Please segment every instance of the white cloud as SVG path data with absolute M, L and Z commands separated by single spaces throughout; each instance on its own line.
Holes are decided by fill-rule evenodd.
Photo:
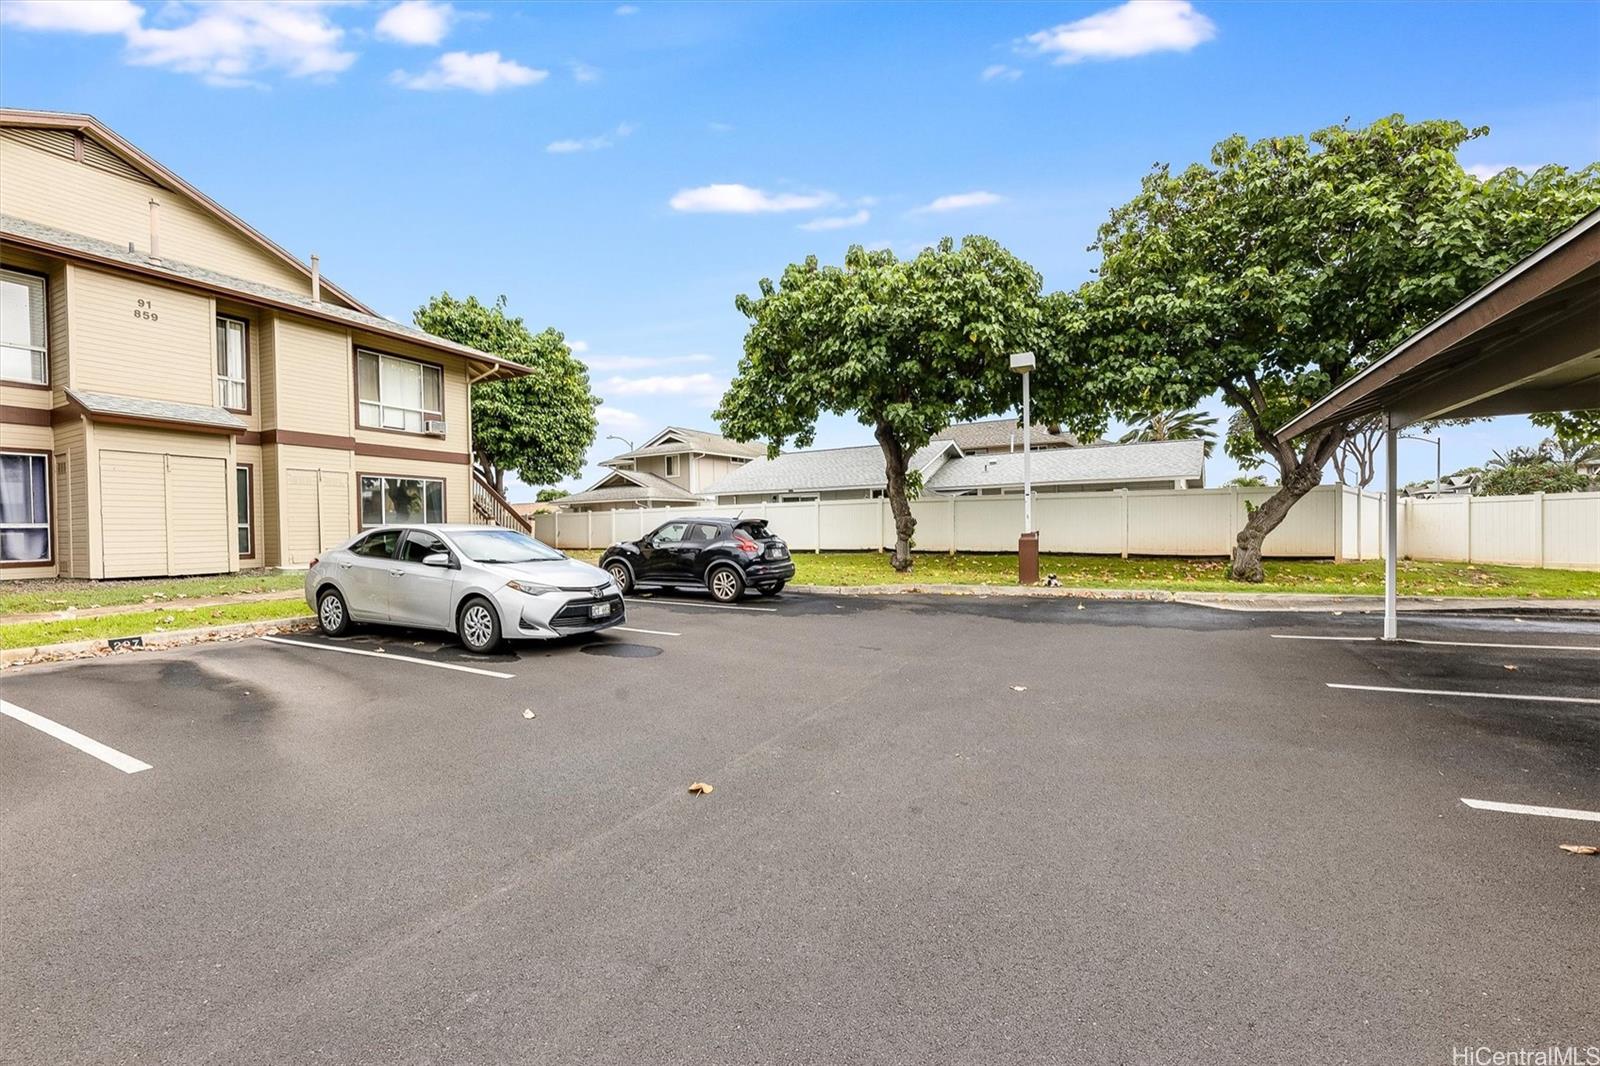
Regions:
M 401 0 L 401 2 L 385 10 L 376 23 L 375 31 L 378 38 L 408 45 L 437 45 L 444 39 L 456 17 L 453 7 L 447 3 L 437 3 L 432 0 Z
M 733 132 L 735 128 L 734 124 L 718 121 L 712 121 L 707 124 L 709 130 L 714 133 L 724 134 Z
M 871 216 L 869 211 L 862 209 L 850 215 L 844 216 L 820 217 L 798 225 L 799 229 L 810 231 L 828 231 L 853 227 L 865 224 L 870 220 Z
M 712 184 L 695 188 L 681 190 L 670 199 L 669 204 L 676 211 L 692 213 L 723 213 L 744 214 L 767 213 L 817 209 L 834 202 L 836 198 L 830 192 L 773 194 L 741 184 Z
M 1215 37 L 1217 28 L 1210 19 L 1196 11 L 1188 0 L 1130 0 L 1124 3 L 1078 20 L 1036 32 L 1026 38 L 1027 52 L 1051 57 L 1055 64 L 1070 64 L 1088 59 L 1103 60 L 1127 58 L 1162 51 L 1186 51 Z
M 588 342 L 581 340 L 566 340 L 567 347 L 575 354 L 581 354 L 586 352 L 590 349 Z
M 639 9 L 636 5 L 630 4 L 623 4 L 614 9 L 614 14 L 618 16 L 630 16 L 638 13 Z
M 583 360 L 591 371 L 614 371 L 646 369 L 674 365 L 711 363 L 714 357 L 703 353 L 693 353 L 688 355 L 655 357 L 647 356 L 595 356 Z
M 1539 168 L 1540 164 L 1473 164 L 1464 168 L 1468 174 L 1480 181 L 1485 181 L 1499 174 L 1509 168 L 1514 168 L 1526 174 L 1531 174 Z
M 1003 197 L 988 191 L 975 191 L 966 193 L 946 195 L 939 197 L 927 204 L 915 209 L 913 213 L 940 213 L 970 208 L 987 206 L 1002 202 Z
M 637 413 L 602 403 L 595 410 L 596 421 L 601 428 L 625 432 L 642 430 L 645 424 L 644 419 Z
M 397 70 L 391 79 L 396 83 L 410 89 L 427 91 L 449 89 L 463 89 L 480 93 L 492 93 L 502 89 L 535 84 L 548 77 L 548 71 L 528 67 L 513 60 L 503 58 L 498 51 L 475 53 L 457 51 L 442 54 L 429 69 L 415 75 Z
M 1003 64 L 994 64 L 985 68 L 981 73 L 981 80 L 986 81 L 1002 80 L 1007 81 L 1017 81 L 1022 75 L 1022 70 Z
M 720 396 L 726 387 L 726 381 L 710 373 L 695 373 L 679 375 L 657 375 L 638 378 L 611 377 L 601 384 L 600 390 L 604 395 L 631 396 L 669 396 L 704 399 Z
M 44 31 L 58 31 L 96 34 L 127 33 L 137 29 L 143 15 L 143 9 L 129 0 L 8 0 L 0 8 L 0 21 L 20 28 Z
M 598 81 L 601 76 L 601 71 L 594 66 L 575 60 L 568 63 L 569 68 L 574 81 L 580 83 L 592 83 Z
M 578 139 L 563 139 L 552 142 L 546 146 L 546 151 L 553 154 L 568 154 L 599 150 L 612 147 L 616 141 L 630 136 L 637 127 L 630 123 L 620 123 L 611 133 Z
M 165 8 L 163 14 L 188 19 L 154 27 L 143 25 L 144 7 L 119 0 L 87 0 L 71 3 L 42 0 L 9 0 L 0 10 L 6 23 L 23 29 L 121 35 L 125 39 L 127 61 L 135 65 L 155 66 L 199 76 L 208 84 L 231 87 L 261 84 L 255 76 L 267 70 L 280 70 L 292 77 L 329 77 L 350 67 L 357 54 L 342 47 L 344 31 L 326 15 L 329 4 L 314 0 L 298 3 L 287 0 L 252 0 L 230 3 L 210 0 Z

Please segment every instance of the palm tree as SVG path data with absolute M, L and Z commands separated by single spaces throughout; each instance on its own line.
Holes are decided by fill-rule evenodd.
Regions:
M 1485 463 L 1486 468 L 1492 470 L 1509 469 L 1515 467 L 1540 466 L 1554 462 L 1551 456 L 1542 446 L 1538 448 L 1530 447 L 1509 447 L 1504 453 L 1493 451 L 1490 459 Z
M 1163 409 L 1147 413 L 1133 423 L 1128 431 L 1118 441 L 1124 444 L 1141 442 L 1198 439 L 1204 442 L 1204 456 L 1210 458 L 1214 447 L 1216 418 L 1195 409 L 1183 410 Z

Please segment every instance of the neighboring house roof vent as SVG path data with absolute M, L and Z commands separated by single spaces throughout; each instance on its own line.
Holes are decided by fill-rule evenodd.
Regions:
M 320 302 L 321 285 L 320 274 L 320 257 L 314 253 L 310 255 L 311 279 L 311 300 Z

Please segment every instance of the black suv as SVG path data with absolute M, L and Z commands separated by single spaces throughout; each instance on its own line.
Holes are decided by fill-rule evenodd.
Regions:
M 718 517 L 673 518 L 637 541 L 617 543 L 603 554 L 599 564 L 625 593 L 640 585 L 677 586 L 702 585 L 720 602 L 736 602 L 750 585 L 766 596 L 776 595 L 796 573 L 786 543 L 768 531 L 765 519 L 737 519 Z

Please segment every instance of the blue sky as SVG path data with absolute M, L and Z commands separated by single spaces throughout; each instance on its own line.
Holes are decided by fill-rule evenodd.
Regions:
M 7 0 L 0 32 L 0 103 L 93 113 L 297 254 L 319 253 L 327 275 L 397 319 L 440 290 L 508 300 L 536 328 L 554 324 L 581 348 L 604 404 L 602 431 L 639 441 L 667 423 L 703 426 L 738 358 L 744 326 L 732 298 L 810 252 L 836 262 L 849 244 L 886 245 L 905 255 L 944 235 L 990 234 L 1041 270 L 1049 287 L 1073 287 L 1089 276 L 1093 230 L 1156 160 L 1187 164 L 1224 136 L 1305 132 L 1345 119 L 1450 117 L 1494 131 L 1463 150 L 1469 167 L 1582 165 L 1600 158 L 1600 3 L 1065 4 L 737 4 L 205 3 Z M 1519 418 L 1446 431 L 1446 470 L 1540 435 Z M 849 420 L 828 420 L 817 444 L 871 443 L 870 432 Z M 1433 448 L 1403 445 L 1402 478 L 1432 477 Z M 1207 467 L 1211 484 L 1237 473 L 1220 454 Z M 602 438 L 592 460 L 621 449 Z

